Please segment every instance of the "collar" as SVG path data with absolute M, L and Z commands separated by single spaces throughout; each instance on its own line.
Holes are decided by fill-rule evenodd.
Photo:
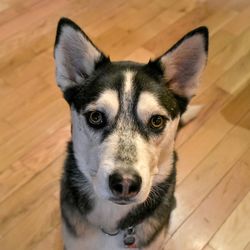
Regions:
M 119 234 L 121 230 L 119 229 L 116 231 L 112 232 L 108 232 L 102 227 L 100 228 L 103 233 L 110 236 L 115 236 Z
M 124 230 L 123 240 L 123 244 L 125 248 L 136 249 L 137 249 L 136 238 L 135 231 L 135 227 L 131 226 Z M 110 236 L 114 236 L 118 235 L 121 231 L 120 229 L 114 232 L 108 232 L 103 228 L 101 226 L 101 231 L 105 234 Z

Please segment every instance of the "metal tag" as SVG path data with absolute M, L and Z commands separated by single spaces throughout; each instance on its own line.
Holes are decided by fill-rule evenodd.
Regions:
M 125 247 L 128 248 L 137 248 L 136 244 L 135 231 L 134 227 L 129 227 L 125 233 L 124 235 L 124 239 L 123 239 Z

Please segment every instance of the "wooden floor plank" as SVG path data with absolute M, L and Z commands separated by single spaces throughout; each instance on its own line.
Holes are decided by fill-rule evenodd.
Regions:
M 4 144 L 0 146 L 1 153 L 0 158 L 1 163 L 0 167 L 0 171 L 8 167 L 27 152 L 40 142 L 50 135 L 51 135 L 57 130 L 65 126 L 69 121 L 67 109 L 62 108 L 65 104 L 64 100 L 59 100 L 50 104 L 30 118 L 31 119 L 26 120 L 27 124 L 26 128 L 22 130 L 14 136 L 11 136 L 8 141 Z M 53 127 L 50 127 L 50 124 L 53 124 Z
M 232 43 L 236 36 L 232 34 L 227 31 L 226 32 L 224 26 L 223 29 L 220 30 L 216 33 L 214 35 L 211 40 L 209 47 L 209 60 L 213 58 L 214 58 L 214 56 L 218 54 L 223 49 L 227 46 Z M 217 66 L 216 68 L 218 68 Z
M 175 232 L 191 213 L 198 207 L 200 203 L 219 182 L 224 175 L 229 171 L 241 156 L 250 146 L 250 135 L 248 130 L 250 122 L 250 113 L 241 120 L 239 124 L 226 135 L 221 141 L 209 154 L 177 187 L 176 197 L 177 197 L 178 204 L 177 208 L 173 212 L 173 219 L 169 230 L 171 234 Z
M 236 16 L 229 22 L 225 25 L 224 30 L 225 30 L 233 34 L 238 36 L 239 35 L 243 32 L 250 26 L 248 20 L 249 20 L 250 12 L 250 8 L 249 6 L 243 10 L 240 14 Z
M 189 12 L 185 12 L 178 20 L 171 25 L 171 27 L 164 29 L 154 36 L 144 43 L 144 47 L 158 56 L 166 51 L 166 48 L 169 48 L 179 39 L 187 32 L 193 28 L 195 28 L 203 20 L 211 14 L 210 10 L 209 10 L 205 8 L 198 7 L 193 9 Z M 159 43 L 159 41 L 164 41 L 164 43 Z
M 32 179 L 32 177 L 41 172 L 59 156 L 62 155 L 66 148 L 66 141 L 68 140 L 70 128 L 68 126 L 62 128 L 58 130 L 54 133 L 49 135 L 46 139 L 33 147 L 33 149 L 29 151 L 10 166 L 5 168 L 0 174 L 0 183 L 2 183 L 0 191 L 0 203 L 2 202 L 23 185 L 27 182 Z
M 38 207 L 33 210 L 29 215 L 22 220 L 16 224 L 12 231 L 6 235 L 0 240 L 1 248 L 8 250 L 16 249 L 25 250 L 30 250 L 34 248 L 32 247 L 38 243 L 42 239 L 54 228 L 58 226 L 59 220 L 59 215 L 58 200 L 53 196 L 48 195 L 46 200 Z
M 248 53 L 250 49 L 247 45 L 246 47 L 245 44 L 249 44 L 250 40 L 250 28 L 246 30 L 241 34 L 230 44 L 211 60 L 211 62 L 218 66 L 222 66 L 224 68 L 223 69 L 227 70 L 235 64 L 240 58 Z
M 250 190 L 250 150 L 247 150 L 241 158 L 237 161 L 233 167 L 199 206 L 194 212 L 181 226 L 169 241 L 167 244 L 166 250 L 178 250 L 185 249 L 189 250 L 203 249 L 203 248 L 212 236 L 219 228 L 244 197 Z M 249 240 L 248 236 L 247 223 L 249 224 L 249 219 L 243 228 L 244 234 L 240 234 L 240 227 L 236 232 L 242 236 L 242 246 L 246 245 L 246 240 Z M 220 244 L 210 244 L 215 249 L 243 249 L 236 245 L 232 245 L 232 248 L 223 248 L 229 245 Z M 213 170 L 212 165 L 211 168 L 206 170 L 213 172 L 214 176 L 218 176 L 218 172 Z M 227 230 L 228 233 L 234 235 L 234 230 Z M 221 234 L 221 239 L 227 240 L 231 236 L 224 238 Z M 198 189 L 194 188 L 193 191 L 197 193 Z M 241 219 L 247 221 L 244 216 Z M 237 234 L 235 237 L 235 241 L 237 241 Z M 200 177 L 196 175 L 196 179 Z M 231 138 L 232 142 L 233 138 Z
M 7 201 L 0 204 L 0 242 L 2 238 L 2 242 L 7 246 L 9 244 L 7 239 L 5 237 L 7 234 L 11 235 L 13 230 L 16 226 L 18 224 L 24 228 L 25 228 L 27 224 L 25 221 L 33 212 L 35 210 L 39 208 L 43 202 L 46 202 L 48 197 L 50 196 L 55 198 L 54 194 L 58 192 L 59 179 L 62 169 L 62 163 L 65 156 L 61 156 L 48 166 L 40 173 L 34 176 L 34 178 L 21 187 L 15 192 L 5 200 Z M 58 200 L 50 205 L 54 204 L 58 206 Z M 42 208 L 40 211 L 43 212 Z
M 189 140 L 182 144 L 178 143 L 178 156 L 179 154 L 178 168 L 179 172 L 177 178 L 179 184 L 198 164 L 220 141 L 233 127 L 249 110 L 249 103 L 250 85 L 249 85 L 239 93 L 236 97 L 229 100 L 223 107 L 219 107 L 215 105 L 210 106 L 210 110 L 212 113 L 210 118 L 206 120 L 205 124 L 203 126 L 202 117 L 199 118 L 190 125 L 191 126 L 190 131 L 185 131 L 188 127 L 184 128 L 182 132 L 184 139 L 180 138 L 183 142 L 188 135 L 185 133 L 191 133 L 192 135 Z M 219 93 L 217 99 L 221 101 L 223 95 Z M 205 110 L 205 115 L 209 111 Z
M 61 238 L 61 227 L 59 226 L 57 227 L 47 234 L 47 236 L 35 245 L 31 246 L 33 247 L 32 250 L 42 250 L 46 249 L 57 250 L 62 250 L 63 248 L 63 244 Z
M 207 245 L 201 250 L 216 250 L 209 245 Z
M 246 84 L 249 84 L 250 74 L 250 70 L 249 72 L 250 66 L 250 52 L 249 52 L 244 56 L 232 67 L 228 70 L 224 72 L 222 76 L 216 81 L 216 85 L 218 86 L 227 92 L 231 94 L 235 93 L 246 86 Z
M 249 216 L 250 212 L 250 191 L 233 212 L 220 229 L 215 235 L 209 243 L 212 247 L 216 249 L 235 250 L 235 249 L 240 250 L 244 250 L 250 243 L 250 220 Z M 250 168 L 249 162 L 244 164 L 248 164 L 248 168 Z M 240 182 L 238 185 L 242 185 Z M 250 155 L 250 152 L 247 153 Z

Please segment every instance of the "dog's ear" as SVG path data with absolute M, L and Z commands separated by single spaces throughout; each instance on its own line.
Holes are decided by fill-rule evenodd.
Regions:
M 66 18 L 61 18 L 58 24 L 56 38 L 55 43 L 54 54 L 56 66 L 56 76 L 57 82 L 59 87 L 64 91 L 68 88 L 78 84 L 82 84 L 93 72 L 95 68 L 98 63 L 104 60 L 109 60 L 104 55 L 90 40 L 80 27 L 70 20 Z
M 164 76 L 167 81 L 168 87 L 170 89 L 177 95 L 185 98 L 189 100 L 195 95 L 199 82 L 200 76 L 206 64 L 207 59 L 208 47 L 208 29 L 205 27 L 200 27 L 188 33 L 169 50 L 155 61 L 160 65 L 160 66 L 163 71 Z

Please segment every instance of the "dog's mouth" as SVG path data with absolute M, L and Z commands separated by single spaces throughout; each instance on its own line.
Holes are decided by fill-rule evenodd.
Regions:
M 135 199 L 121 199 L 110 197 L 112 198 L 109 198 L 110 201 L 116 204 L 121 205 L 128 205 L 135 202 Z

